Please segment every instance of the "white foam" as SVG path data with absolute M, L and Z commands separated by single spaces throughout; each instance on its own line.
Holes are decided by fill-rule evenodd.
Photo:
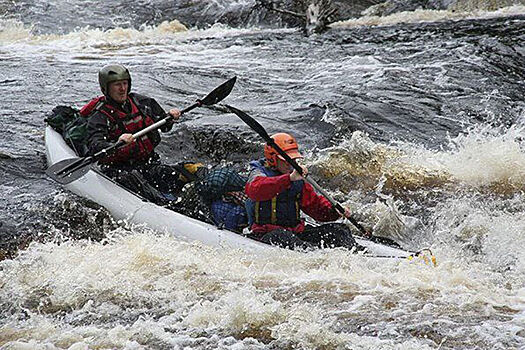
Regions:
M 525 6 L 521 5 L 515 5 L 502 8 L 495 11 L 486 11 L 482 10 L 464 11 L 440 10 L 425 10 L 419 9 L 412 11 L 404 11 L 385 16 L 364 16 L 356 19 L 352 19 L 336 22 L 330 25 L 332 28 L 343 28 L 367 26 L 388 26 L 403 23 L 411 23 L 434 22 L 453 20 L 474 19 L 482 19 L 520 15 L 525 13 Z
M 165 21 L 155 26 L 143 25 L 139 29 L 118 27 L 112 29 L 104 30 L 97 28 L 82 28 L 63 35 L 51 34 L 33 34 L 31 27 L 25 26 L 20 22 L 0 19 L 0 43 L 7 45 L 14 49 L 18 46 L 25 50 L 33 48 L 38 50 L 65 51 L 73 49 L 83 51 L 87 50 L 100 49 L 106 52 L 108 48 L 118 49 L 132 46 L 137 47 L 141 46 L 174 44 L 186 40 L 231 36 L 249 33 L 260 30 L 256 28 L 244 29 L 233 29 L 221 24 L 217 24 L 205 29 L 193 29 L 189 30 L 177 20 Z
M 467 134 L 461 135 L 450 141 L 454 147 L 452 151 L 444 153 L 438 155 L 439 160 L 447 171 L 456 179 L 464 183 L 478 187 L 496 185 L 508 186 L 520 189 L 525 187 L 525 150 L 522 141 L 525 136 L 525 128 L 515 126 L 503 131 L 489 127 L 481 129 L 473 129 Z
M 123 28 L 119 27 L 107 30 L 84 28 L 64 35 L 50 34 L 37 35 L 32 33 L 31 29 L 18 22 L 11 21 L 3 22 L 7 30 L 0 32 L 0 41 L 5 44 L 22 43 L 34 45 L 54 44 L 60 42 L 78 46 L 89 46 L 107 44 L 117 45 L 127 43 L 147 43 L 153 41 L 160 41 L 175 37 L 179 33 L 187 31 L 186 27 L 176 20 L 163 22 L 157 26 L 144 26 L 139 30 L 131 28 Z
M 489 126 L 469 128 L 465 133 L 449 140 L 449 144 L 439 150 L 427 149 L 420 145 L 403 142 L 398 142 L 388 145 L 372 142 L 366 134 L 354 131 L 351 138 L 339 145 L 325 150 L 315 164 L 320 163 L 325 176 L 332 177 L 345 172 L 354 176 L 370 177 L 374 186 L 383 180 L 385 186 L 401 188 L 424 188 L 454 186 L 463 186 L 499 192 L 517 192 L 525 188 L 525 127 L 515 126 L 506 129 Z
M 0 263 L 0 298 L 4 306 L 14 308 L 15 316 L 12 320 L 4 320 L 0 330 L 0 338 L 10 342 L 35 342 L 63 348 L 77 346 L 126 348 L 154 342 L 173 347 L 190 342 L 193 333 L 209 333 L 243 338 L 247 336 L 301 348 L 351 346 L 364 348 L 407 349 L 429 348 L 424 340 L 396 341 L 361 335 L 338 327 L 341 323 L 350 325 L 362 315 L 367 314 L 367 324 L 374 328 L 393 312 L 410 312 L 405 303 L 428 304 L 434 305 L 432 317 L 447 316 L 456 309 L 471 308 L 470 298 L 486 306 L 514 304 L 513 291 L 501 287 L 498 278 L 477 265 L 469 266 L 448 257 L 445 251 L 441 252 L 438 268 L 418 262 L 366 258 L 349 254 L 345 250 L 322 251 L 305 254 L 278 250 L 263 256 L 178 242 L 169 236 L 159 236 L 147 231 L 123 235 L 117 233 L 104 244 L 92 242 L 72 242 L 61 244 L 33 244 L 17 258 Z M 17 305 L 22 306 L 30 316 L 24 320 L 17 320 Z M 393 309 L 384 307 L 383 300 L 387 296 L 397 307 Z M 213 345 L 220 340 L 209 338 Z M 426 294 L 442 296 L 426 298 Z M 441 309 L 444 302 L 451 307 Z M 53 317 L 60 312 L 64 317 Z

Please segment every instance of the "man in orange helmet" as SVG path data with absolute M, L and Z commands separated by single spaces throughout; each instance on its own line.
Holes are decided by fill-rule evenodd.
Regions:
M 266 158 L 250 162 L 252 169 L 245 190 L 248 197 L 247 206 L 247 211 L 253 237 L 269 244 L 292 248 L 343 247 L 351 249 L 357 245 L 348 227 L 341 223 L 332 223 L 315 226 L 305 225 L 305 221 L 300 217 L 300 210 L 316 220 L 322 222 L 335 221 L 341 217 L 326 198 L 317 194 L 312 186 L 304 181 L 303 177 L 289 164 L 269 145 L 265 145 L 264 153 Z M 303 158 L 298 149 L 298 145 L 294 137 L 285 133 L 278 133 L 272 136 L 277 145 L 293 159 Z M 350 217 L 350 211 L 346 208 L 345 216 Z M 307 175 L 307 169 L 303 167 L 303 174 Z

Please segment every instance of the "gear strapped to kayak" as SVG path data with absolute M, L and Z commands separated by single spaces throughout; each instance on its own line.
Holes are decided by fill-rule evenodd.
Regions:
M 46 116 L 45 121 L 49 125 L 55 130 L 60 133 L 68 145 L 73 148 L 78 155 L 82 156 L 86 155 L 88 151 L 87 146 L 87 119 L 82 117 L 77 109 L 67 106 L 60 105 L 56 107 Z
M 248 179 L 241 175 L 233 169 L 229 167 L 219 167 L 210 170 L 202 180 L 196 183 L 196 191 L 201 198 L 210 208 L 214 224 L 219 227 L 228 229 L 237 232 L 242 232 L 243 228 L 248 227 L 248 222 L 245 204 L 247 198 L 244 193 L 244 187 Z
M 215 226 L 237 232 L 241 232 L 243 228 L 247 226 L 247 218 L 245 204 L 246 197 L 243 191 L 246 182 L 246 178 L 238 173 L 233 168 L 219 166 L 215 168 L 209 169 L 199 163 L 182 162 L 172 167 L 179 171 L 183 180 L 188 180 L 188 183 L 182 190 L 178 200 L 170 204 L 168 207 L 180 213 L 199 220 L 214 224 Z
M 243 192 L 247 179 L 247 178 L 241 175 L 233 169 L 229 167 L 217 167 L 208 172 L 197 185 L 197 189 L 199 194 L 205 201 L 210 202 L 220 199 L 225 195 L 232 192 Z

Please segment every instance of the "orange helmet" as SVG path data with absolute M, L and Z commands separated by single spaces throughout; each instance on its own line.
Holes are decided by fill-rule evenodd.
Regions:
M 294 137 L 286 133 L 278 133 L 271 136 L 271 137 L 279 147 L 289 155 L 293 159 L 302 157 L 298 150 L 298 145 Z M 267 163 L 271 167 L 277 167 L 277 157 L 283 159 L 277 152 L 274 148 L 267 144 L 266 144 L 264 148 L 264 153 Z

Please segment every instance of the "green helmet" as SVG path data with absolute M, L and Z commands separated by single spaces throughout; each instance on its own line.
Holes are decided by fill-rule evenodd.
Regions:
M 131 77 L 128 69 L 121 65 L 117 64 L 115 65 L 106 65 L 100 70 L 98 74 L 99 84 L 102 91 L 104 95 L 107 95 L 109 83 L 116 81 L 123 80 L 128 80 L 128 94 L 131 89 Z

